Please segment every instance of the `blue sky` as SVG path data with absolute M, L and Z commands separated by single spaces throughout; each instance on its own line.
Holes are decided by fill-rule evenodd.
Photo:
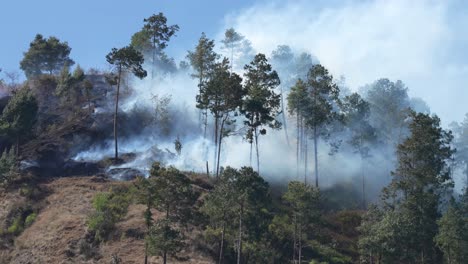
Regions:
M 167 16 L 169 24 L 178 24 L 181 29 L 169 45 L 167 52 L 178 60 L 185 56 L 186 51 L 194 47 L 202 31 L 206 32 L 209 37 L 219 40 L 227 27 L 233 27 L 250 40 L 255 51 L 268 54 L 279 45 L 288 44 L 296 52 L 306 51 L 314 55 L 335 76 L 345 76 L 347 85 L 354 91 L 380 78 L 388 78 L 393 81 L 402 80 L 409 88 L 410 95 L 421 98 L 428 103 L 434 113 L 438 114 L 446 125 L 453 121 L 461 121 L 468 111 L 468 2 L 463 0 L 272 0 L 199 0 L 135 0 L 131 1 L 115 0 L 82 0 L 78 1 L 42 0 L 5 0 L 0 2 L 0 67 L 8 71 L 19 70 L 19 62 L 37 32 L 47 36 L 53 35 L 69 43 L 72 48 L 71 57 L 84 68 L 94 67 L 106 69 L 105 55 L 113 48 L 127 45 L 132 34 L 141 29 L 144 19 L 154 13 L 163 12 Z
M 173 0 L 134 0 L 130 1 L 116 0 L 78 0 L 74 1 L 52 0 L 9 0 L 0 2 L 0 30 L 2 37 L 0 43 L 0 68 L 10 71 L 19 69 L 19 62 L 37 32 L 47 36 L 53 35 L 64 41 L 68 42 L 72 49 L 71 57 L 78 63 L 84 67 L 105 67 L 105 56 L 112 47 L 122 47 L 129 43 L 131 35 L 142 28 L 143 19 L 154 13 L 163 12 L 168 19 L 168 24 L 178 24 L 181 29 L 169 45 L 168 52 L 174 56 L 181 56 L 188 49 L 195 45 L 202 31 L 206 32 L 208 36 L 215 34 L 223 25 L 224 17 L 228 14 L 243 9 L 253 1 L 241 0 L 219 0 L 197 1 Z

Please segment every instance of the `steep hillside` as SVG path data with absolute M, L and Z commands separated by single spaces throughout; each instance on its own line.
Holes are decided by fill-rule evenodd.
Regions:
M 47 195 L 40 201 L 35 201 L 42 206 L 33 224 L 25 229 L 14 241 L 13 245 L 5 245 L 0 250 L 0 263 L 115 263 L 115 259 L 120 259 L 122 263 L 142 263 L 144 256 L 144 243 L 143 239 L 144 225 L 143 213 L 144 206 L 134 204 L 130 205 L 126 217 L 119 223 L 110 240 L 97 248 L 86 248 L 86 239 L 87 230 L 86 221 L 87 217 L 92 211 L 92 198 L 96 193 L 109 190 L 111 186 L 132 184 L 129 182 L 120 182 L 110 181 L 97 177 L 72 177 L 51 179 L 48 183 L 41 184 L 41 188 L 47 191 Z M 0 199 L 0 221 L 5 220 L 9 211 L 14 207 L 27 202 L 17 193 L 2 193 Z M 199 252 L 194 252 L 194 247 L 188 247 L 188 251 L 182 252 L 179 257 L 180 261 L 173 259 L 170 263 L 211 263 L 210 258 Z M 152 256 L 149 263 L 159 263 L 158 258 Z M 157 218 L 158 213 L 154 212 Z M 86 258 L 87 253 L 90 257 Z

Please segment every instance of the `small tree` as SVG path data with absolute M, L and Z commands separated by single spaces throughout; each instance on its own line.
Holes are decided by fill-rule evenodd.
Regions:
M 156 226 L 149 229 L 148 239 L 148 253 L 159 254 L 163 257 L 164 263 L 166 263 L 167 255 L 177 252 L 181 246 L 181 235 L 175 227 L 175 224 L 183 224 L 191 218 L 191 208 L 197 199 L 197 195 L 192 191 L 190 180 L 182 173 L 173 167 L 166 168 L 162 167 L 156 162 L 151 169 L 149 181 L 151 188 L 149 193 L 148 208 L 154 205 L 155 208 L 164 213 L 164 219 L 158 222 Z M 147 223 L 151 223 L 150 209 L 147 209 L 146 218 Z
M 53 74 L 57 73 L 65 66 L 71 66 L 75 63 L 69 57 L 71 50 L 67 42 L 60 42 L 60 40 L 55 37 L 44 38 L 41 34 L 37 34 L 34 40 L 30 44 L 29 50 L 24 53 L 24 57 L 20 63 L 20 67 L 28 78 L 36 76 L 44 73 Z
M 239 170 L 227 167 L 222 176 L 229 184 L 229 187 L 232 193 L 232 209 L 238 218 L 237 236 L 236 240 L 237 244 L 235 248 L 237 249 L 237 263 L 240 264 L 242 260 L 243 241 L 253 242 L 260 240 L 263 232 L 266 232 L 270 218 L 268 214 L 268 210 L 271 202 L 268 183 L 264 181 L 262 177 L 250 167 L 244 167 Z
M 6 149 L 0 157 L 0 187 L 7 187 L 15 178 L 18 174 L 17 169 L 17 160 L 15 156 L 14 150 L 12 147 L 9 152 Z
M 444 256 L 449 264 L 462 264 L 468 257 L 468 217 L 463 215 L 460 209 L 455 205 L 451 205 L 442 217 L 438 222 L 439 231 L 434 240 L 439 248 L 444 252 Z
M 152 255 L 160 255 L 163 259 L 163 263 L 166 264 L 167 262 L 167 254 L 172 255 L 182 250 L 184 245 L 182 236 L 180 232 L 176 229 L 171 226 L 170 220 L 166 219 L 158 220 L 154 226 L 152 226 L 146 239 L 148 244 L 149 252 Z
M 282 196 L 288 206 L 288 214 L 290 222 L 293 226 L 293 263 L 298 259 L 298 263 L 302 263 L 302 252 L 304 240 L 306 240 L 308 228 L 314 221 L 318 220 L 319 214 L 319 190 L 302 183 L 294 181 L 288 184 L 288 191 Z
M 32 129 L 36 121 L 38 109 L 38 104 L 36 98 L 32 94 L 31 90 L 27 87 L 23 87 L 14 93 L 13 97 L 9 101 L 3 111 L 0 121 L 0 132 L 6 135 L 16 141 L 16 155 L 18 156 L 20 151 L 19 147 L 21 142 L 21 138 L 29 135 L 32 133 Z
M 137 77 L 141 79 L 146 77 L 147 73 L 142 67 L 144 60 L 143 55 L 131 46 L 128 46 L 120 49 L 113 48 L 112 50 L 106 57 L 107 62 L 115 67 L 116 75 L 115 74 L 117 88 L 115 105 L 114 122 L 114 131 L 115 153 L 115 160 L 119 159 L 118 158 L 118 152 L 117 129 L 117 124 L 118 106 L 119 100 L 120 86 L 123 72 L 129 72 L 133 74 Z
M 276 71 L 272 70 L 271 66 L 268 62 L 264 54 L 257 54 L 252 62 L 244 67 L 245 71 L 245 83 L 246 95 L 244 99 L 243 106 L 241 111 L 245 118 L 244 124 L 248 127 L 246 137 L 251 146 L 250 158 L 252 155 L 252 145 L 255 141 L 257 160 L 257 173 L 260 169 L 260 164 L 258 144 L 258 135 L 264 135 L 268 132 L 265 127 L 269 127 L 273 129 L 281 129 L 281 123 L 275 119 L 279 113 L 280 103 L 280 95 L 276 94 L 274 90 L 280 83 L 280 81 Z

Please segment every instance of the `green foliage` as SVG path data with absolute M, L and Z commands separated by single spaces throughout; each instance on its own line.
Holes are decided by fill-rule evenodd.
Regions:
M 27 216 L 24 222 L 24 225 L 27 227 L 31 225 L 32 225 L 32 223 L 36 220 L 37 214 L 35 213 L 31 213 L 31 214 Z
M 109 64 L 114 65 L 119 73 L 118 77 L 120 80 L 120 72 L 127 70 L 132 73 L 137 77 L 141 79 L 147 76 L 147 72 L 143 68 L 144 59 L 142 54 L 131 46 L 127 46 L 120 49 L 113 48 L 110 53 L 106 55 L 106 59 Z
M 157 221 L 151 228 L 146 239 L 148 244 L 148 250 L 151 255 L 159 255 L 163 257 L 167 254 L 172 255 L 182 250 L 184 245 L 182 236 L 180 232 L 176 229 L 171 226 L 171 221 L 167 219 L 163 219 Z
M 44 38 L 41 34 L 37 34 L 34 40 L 30 44 L 28 51 L 24 53 L 24 57 L 20 63 L 20 67 L 28 78 L 46 73 L 51 74 L 56 74 L 65 66 L 71 66 L 75 63 L 69 57 L 71 50 L 67 42 L 60 42 L 60 40 L 55 37 Z
M 5 150 L 1 156 L 0 157 L 0 187 L 7 187 L 15 178 L 18 175 L 17 170 L 17 162 L 15 154 L 13 148 L 11 148 L 10 151 Z
M 365 87 L 363 93 L 365 100 L 369 102 L 370 110 L 370 116 L 369 121 L 371 126 L 375 128 L 378 138 L 382 139 L 391 146 L 399 144 L 401 139 L 401 135 L 406 133 L 405 119 L 407 115 L 407 110 L 410 106 L 408 93 L 408 89 L 401 80 L 394 82 L 387 79 L 379 79 L 372 84 Z
M 18 140 L 20 136 L 25 136 L 31 133 L 31 131 L 35 123 L 38 110 L 38 104 L 36 99 L 29 88 L 24 87 L 15 92 L 15 93 L 6 106 L 3 111 L 0 120 L 0 132 L 7 135 L 13 139 Z
M 438 233 L 435 237 L 434 240 L 443 253 L 447 263 L 460 264 L 468 259 L 468 217 L 463 215 L 461 210 L 455 206 L 451 205 L 442 217 L 442 218 L 437 221 L 439 229 Z
M 116 223 L 126 215 L 129 204 L 132 198 L 130 192 L 124 188 L 120 189 L 113 189 L 109 192 L 99 193 L 92 200 L 94 211 L 89 217 L 87 223 L 89 230 L 93 232 L 95 240 L 99 242 L 105 241 L 113 230 Z
M 8 227 L 7 232 L 14 235 L 19 235 L 23 230 L 24 226 L 24 222 L 21 215 L 20 215 L 13 219 L 13 220 L 12 224 Z
M 359 243 L 363 259 L 382 259 L 386 262 L 393 263 L 397 262 L 412 263 L 418 263 L 435 262 L 438 258 L 434 243 L 434 238 L 437 234 L 437 221 L 439 217 L 439 206 L 442 200 L 442 196 L 452 184 L 449 165 L 453 152 L 451 146 L 452 134 L 440 128 L 440 121 L 436 116 L 432 117 L 426 114 L 410 112 L 410 116 L 412 120 L 409 126 L 411 135 L 398 146 L 397 155 L 399 159 L 397 168 L 393 175 L 393 179 L 389 186 L 385 188 L 383 193 L 384 211 L 376 209 L 370 210 L 364 218 L 361 227 L 363 233 Z

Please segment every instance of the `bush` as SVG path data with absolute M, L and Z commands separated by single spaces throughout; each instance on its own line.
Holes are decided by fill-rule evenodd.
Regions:
M 7 187 L 14 180 L 17 175 L 17 162 L 13 148 L 11 148 L 10 151 L 6 151 L 5 149 L 4 153 L 0 156 L 0 186 Z
M 36 220 L 37 214 L 35 213 L 31 213 L 31 214 L 27 216 L 24 222 L 24 226 L 27 227 L 28 227 Z
M 107 240 L 110 233 L 114 230 L 115 224 L 117 222 L 125 216 L 131 199 L 131 195 L 127 188 L 119 188 L 109 192 L 99 193 L 93 198 L 93 206 L 95 210 L 88 219 L 87 225 L 90 231 L 94 232 L 94 237 L 96 241 L 101 242 Z
M 14 219 L 11 225 L 8 227 L 7 232 L 14 235 L 19 235 L 23 230 L 24 226 L 24 222 L 21 215 L 14 218 Z

